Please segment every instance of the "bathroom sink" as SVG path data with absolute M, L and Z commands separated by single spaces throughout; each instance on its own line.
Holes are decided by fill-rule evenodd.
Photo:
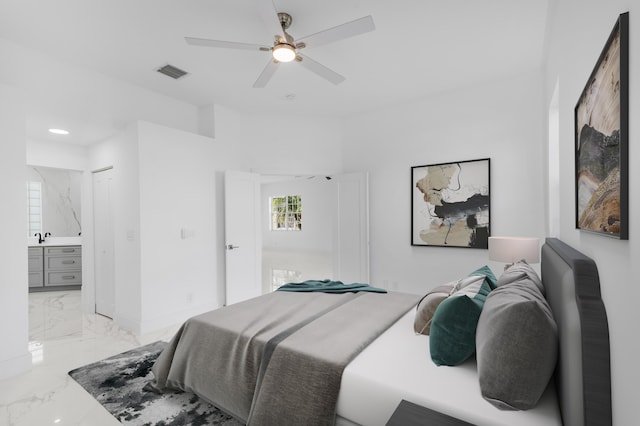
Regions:
M 39 244 L 37 237 L 28 237 L 28 246 L 54 246 L 77 245 L 82 245 L 82 236 L 76 237 L 47 237 L 44 242 Z

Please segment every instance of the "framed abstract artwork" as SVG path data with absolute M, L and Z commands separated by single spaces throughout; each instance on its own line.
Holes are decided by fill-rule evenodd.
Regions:
M 417 246 L 458 247 L 487 249 L 490 232 L 490 158 L 411 167 L 411 245 Z
M 628 239 L 628 129 L 629 25 L 628 12 L 620 15 L 588 80 L 575 108 L 575 184 L 576 228 L 581 230 L 609 236 L 624 240 Z

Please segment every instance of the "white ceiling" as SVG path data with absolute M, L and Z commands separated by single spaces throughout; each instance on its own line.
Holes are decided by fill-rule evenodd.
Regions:
M 276 10 L 292 14 L 293 22 L 288 32 L 298 38 L 371 14 L 376 31 L 304 51 L 308 56 L 346 77 L 346 81 L 336 87 L 296 63 L 282 64 L 265 89 L 253 89 L 252 85 L 269 59 L 269 53 L 188 46 L 183 37 L 188 36 L 270 45 L 272 39 L 256 9 L 255 0 L 0 0 L 0 37 L 11 43 L 43 54 L 65 65 L 97 72 L 197 106 L 220 104 L 248 112 L 270 111 L 338 117 L 426 96 L 432 93 L 497 79 L 541 67 L 548 1 L 534 0 L 274 0 Z M 116 121 L 133 120 L 145 115 L 133 107 L 123 108 L 122 101 L 99 106 L 89 102 L 71 81 L 48 82 L 65 88 L 65 97 L 54 91 L 33 88 L 37 83 L 26 81 L 32 89 L 27 106 L 28 136 L 35 139 L 49 138 L 42 129 L 55 116 L 62 122 L 83 129 L 70 142 L 89 143 L 103 138 Z M 155 72 L 156 68 L 168 63 L 188 71 L 190 75 L 177 81 Z M 114 89 L 95 87 L 91 96 L 100 98 L 100 91 Z

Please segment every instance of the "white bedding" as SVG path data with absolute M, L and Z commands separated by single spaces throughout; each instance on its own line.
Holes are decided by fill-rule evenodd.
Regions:
M 402 399 L 406 400 L 479 426 L 541 426 L 562 425 L 555 389 L 550 385 L 536 407 L 526 411 L 502 411 L 485 401 L 480 394 L 475 358 L 455 367 L 437 366 L 430 360 L 428 336 L 414 334 L 413 327 L 415 308 L 411 310 L 358 355 L 344 370 L 337 405 L 338 424 L 357 424 L 367 426 L 385 425 Z

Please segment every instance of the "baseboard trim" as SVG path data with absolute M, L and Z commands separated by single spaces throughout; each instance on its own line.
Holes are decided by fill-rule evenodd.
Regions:
M 116 313 L 114 317 L 114 322 L 124 329 L 137 335 L 140 335 L 157 331 L 169 327 L 181 324 L 185 321 L 193 316 L 216 309 L 210 305 L 202 304 L 188 309 L 163 315 L 158 317 L 146 320 L 132 320 Z
M 31 353 L 27 351 L 23 354 L 9 359 L 0 361 L 0 380 L 12 377 L 30 371 L 32 366 L 32 358 Z
M 169 327 L 180 324 L 193 316 L 201 314 L 215 309 L 208 305 L 199 305 L 194 307 L 167 315 L 163 315 L 155 318 L 143 321 L 140 324 L 140 328 L 141 334 L 157 331 Z

